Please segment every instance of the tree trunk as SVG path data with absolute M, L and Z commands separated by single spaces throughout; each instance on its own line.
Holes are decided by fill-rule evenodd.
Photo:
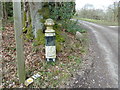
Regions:
M 28 28 L 31 23 L 30 19 L 30 15 L 29 6 L 28 2 L 23 2 L 23 26 L 24 28 Z
M 118 3 L 118 26 L 120 26 L 120 0 Z M 120 28 L 120 27 L 118 28 L 119 30 Z
M 114 22 L 116 17 L 115 7 L 116 9 L 115 5 L 115 1 L 114 4 L 114 11 L 113 9 L 114 15 Z
M 3 14 L 3 2 L 0 2 L 0 29 L 2 26 Z
M 13 10 L 14 20 L 14 24 L 15 36 L 16 44 L 17 58 L 17 66 L 19 79 L 20 83 L 24 83 L 25 79 L 25 63 L 23 49 L 23 44 L 21 36 L 22 34 L 22 24 L 21 9 L 21 2 L 20 1 L 22 0 L 18 0 L 18 2 L 13 2 Z
M 39 21 L 43 18 L 42 15 L 39 14 L 38 10 L 42 9 L 42 2 L 29 2 L 30 10 L 31 17 L 32 27 L 33 33 L 36 39 L 37 37 L 37 32 L 38 30 L 42 30 L 43 24 Z
M 7 13 L 6 4 L 7 3 L 3 2 L 3 15 L 5 20 L 7 20 L 8 16 Z

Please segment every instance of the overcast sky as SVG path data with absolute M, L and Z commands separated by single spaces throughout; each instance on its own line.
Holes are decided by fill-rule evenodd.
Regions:
M 93 8 L 99 9 L 97 8 L 102 9 L 107 8 L 111 3 L 112 5 L 114 1 L 120 1 L 120 0 L 76 0 L 76 9 L 80 9 L 86 4 L 91 4 L 95 7 Z

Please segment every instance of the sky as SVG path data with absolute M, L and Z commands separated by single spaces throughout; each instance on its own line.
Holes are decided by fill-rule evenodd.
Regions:
M 82 8 L 85 4 L 91 4 L 95 7 L 93 8 L 99 9 L 103 9 L 107 8 L 111 3 L 112 5 L 115 1 L 119 2 L 117 1 L 120 1 L 120 0 L 77 0 L 75 1 L 76 3 L 76 8 L 77 10 Z

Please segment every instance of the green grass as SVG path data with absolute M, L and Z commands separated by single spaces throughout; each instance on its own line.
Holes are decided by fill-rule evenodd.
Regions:
M 103 25 L 112 26 L 118 26 L 118 22 L 111 21 L 99 20 L 92 19 L 84 18 L 74 17 L 74 19 L 76 19 L 86 21 L 95 23 Z
M 36 71 L 39 72 L 41 76 L 41 77 L 35 80 L 33 84 L 28 87 L 43 88 L 57 88 L 61 87 L 65 85 L 69 82 L 69 78 L 77 73 L 75 72 L 81 68 L 82 60 L 82 58 L 80 54 L 85 55 L 87 52 L 88 51 L 87 46 L 87 33 L 83 33 L 84 37 L 84 40 L 83 38 L 82 43 L 78 42 L 77 40 L 72 43 L 69 41 L 69 43 L 68 45 L 66 41 L 67 46 L 65 46 L 64 50 L 62 50 L 61 56 L 57 58 L 56 62 L 49 62 L 43 61 L 38 63 L 39 65 L 37 66 L 41 67 Z M 30 76 L 34 74 L 33 72 L 31 74 L 31 71 L 35 71 L 30 69 L 30 71 L 28 71 L 28 75 L 30 75 Z M 71 39 L 69 38 L 71 41 L 72 39 L 71 37 Z
M 80 57 L 72 56 L 68 56 L 68 59 L 71 61 L 68 65 L 68 63 L 56 61 L 57 62 L 46 62 L 40 63 L 40 66 L 42 66 L 42 69 L 40 71 L 38 70 L 41 76 L 41 77 L 35 80 L 33 85 L 28 86 L 30 87 L 34 87 L 38 88 L 36 87 L 45 88 L 53 88 L 58 87 L 70 77 L 72 72 L 73 72 L 73 67 L 74 67 L 76 71 L 78 67 L 79 64 L 80 66 L 81 61 Z

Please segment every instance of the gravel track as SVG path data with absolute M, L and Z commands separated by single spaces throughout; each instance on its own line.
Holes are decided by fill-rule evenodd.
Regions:
M 89 37 L 91 42 L 90 47 L 90 52 L 92 52 L 90 57 L 88 57 L 88 61 L 92 56 L 92 66 L 90 71 L 89 69 L 89 73 L 85 74 L 84 75 L 85 79 L 86 80 L 82 81 L 81 77 L 77 77 L 76 81 L 77 80 L 78 80 L 76 84 L 73 87 L 91 88 L 118 88 L 118 27 L 104 26 L 96 24 L 90 22 L 84 21 L 79 20 L 79 22 L 82 26 L 83 27 L 87 29 L 89 33 Z M 83 82 L 85 83 L 81 83 L 81 81 Z

